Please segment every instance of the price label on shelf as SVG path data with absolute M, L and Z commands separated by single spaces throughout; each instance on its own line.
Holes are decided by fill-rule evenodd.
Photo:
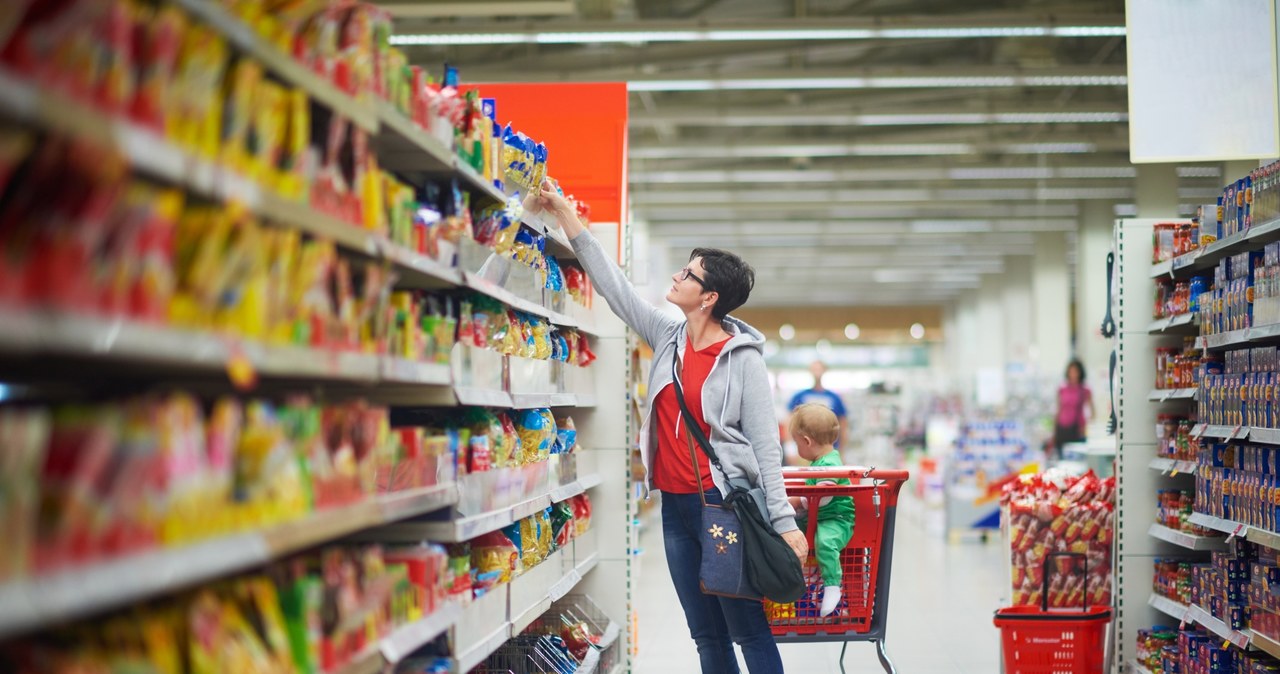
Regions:
M 1178 469 L 1175 467 L 1168 473 L 1171 477 L 1172 476 L 1176 477 L 1179 473 Z
M 1202 423 L 1194 426 L 1191 433 L 1193 437 L 1198 439 L 1202 437 L 1208 425 Z
M 1184 630 L 1188 622 L 1192 622 L 1193 616 L 1193 612 L 1189 606 L 1184 612 L 1184 613 L 1179 624 L 1179 630 Z
M 1250 640 L 1249 636 L 1247 634 L 1237 631 L 1233 631 L 1229 641 L 1241 649 L 1245 649 L 1249 646 Z
M 1247 528 L 1245 524 L 1237 524 L 1235 528 L 1231 531 L 1227 539 L 1227 542 L 1231 542 L 1235 538 L 1244 534 Z

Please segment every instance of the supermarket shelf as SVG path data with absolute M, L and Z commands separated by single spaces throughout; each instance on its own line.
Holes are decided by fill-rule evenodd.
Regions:
M 1264 243 L 1274 241 L 1280 238 L 1280 220 L 1253 226 L 1249 230 L 1224 238 L 1209 245 L 1173 259 L 1151 266 L 1150 278 L 1169 276 L 1175 278 L 1187 278 L 1193 275 L 1196 271 L 1213 267 L 1224 257 Z
M 457 656 L 459 672 L 468 672 L 480 665 L 494 652 L 510 639 L 512 626 L 510 622 L 503 622 L 487 637 Z
M 1267 653 L 1273 657 L 1280 658 L 1280 642 L 1255 631 L 1249 630 L 1251 644 L 1260 650 Z
M 1247 631 L 1241 631 L 1231 630 L 1222 622 L 1200 607 L 1195 605 L 1185 605 L 1153 593 L 1148 600 L 1148 605 L 1165 614 L 1181 622 L 1195 622 L 1240 648 L 1249 648 L 1251 644 L 1251 633 Z
M 462 608 L 457 603 L 448 602 L 431 614 L 418 621 L 397 628 L 391 634 L 375 643 L 362 655 L 354 659 L 346 665 L 335 670 L 332 674 L 376 674 L 382 672 L 389 666 L 393 666 L 446 631 L 456 623 L 462 614 Z
M 1193 430 L 1193 435 L 1204 438 L 1228 440 L 1235 439 L 1245 439 L 1249 437 L 1251 429 L 1247 427 L 1240 427 L 1213 425 L 1197 425 Z M 1199 434 L 1195 431 L 1199 429 Z
M 237 48 L 260 62 L 269 70 L 289 83 L 306 91 L 310 96 L 367 131 L 377 131 L 378 118 L 372 106 L 363 104 L 309 70 L 260 36 L 244 23 L 211 0 L 176 0 L 176 4 L 215 29 Z
M 1142 665 L 1138 660 L 1135 659 L 1130 661 L 1129 666 L 1129 670 L 1130 674 L 1152 674 L 1149 670 Z
M 1219 551 L 1226 548 L 1226 542 L 1224 538 L 1220 537 L 1193 535 L 1164 526 L 1154 522 L 1147 532 L 1153 537 L 1191 550 L 1202 551 Z
M 380 100 L 375 103 L 376 114 L 381 125 L 380 130 L 387 142 L 380 143 L 379 164 L 390 170 L 407 170 L 434 173 L 452 173 L 457 164 L 453 150 L 442 143 L 427 131 L 421 128 L 387 101 Z M 409 161 L 402 158 L 407 150 L 416 150 Z
M 398 629 L 379 643 L 380 658 L 387 664 L 394 665 L 442 634 L 456 623 L 462 615 L 462 609 L 457 603 L 448 602 L 431 614 L 420 620 Z
M 1241 329 L 1232 331 L 1204 336 L 1197 338 L 1197 344 L 1198 348 L 1213 350 L 1230 348 L 1249 343 L 1250 339 L 1249 334 L 1251 329 Z
M 1251 442 L 1273 445 L 1280 445 L 1280 429 L 1253 427 L 1249 431 L 1249 438 Z
M 470 272 L 463 272 L 462 276 L 464 286 L 498 300 L 519 311 L 539 316 L 543 318 L 549 318 L 551 313 L 548 309 L 536 303 L 522 298 L 490 281 Z
M 10 72 L 0 69 L 0 111 L 25 122 L 38 124 L 61 133 L 117 148 L 135 170 L 185 188 L 211 199 L 237 202 L 268 220 L 294 228 L 304 233 L 330 239 L 342 247 L 368 255 L 375 255 L 378 250 L 376 239 L 366 230 L 318 211 L 306 204 L 284 199 L 223 165 L 202 158 L 150 130 L 123 120 L 111 120 L 108 115 L 94 111 L 82 104 L 39 89 Z M 206 6 L 205 0 L 182 0 Z
M 1249 541 L 1268 548 L 1280 550 L 1280 533 L 1249 526 L 1241 523 L 1212 516 L 1201 513 L 1193 513 L 1189 520 L 1194 524 L 1226 533 L 1233 536 L 1243 536 Z
M 431 512 L 458 502 L 457 486 L 451 484 L 382 497 L 363 503 L 317 513 L 309 517 L 257 531 L 231 535 L 172 549 L 151 550 L 50 575 L 0 585 L 0 637 L 100 612 L 177 590 L 260 565 L 302 549 L 401 518 Z
M 554 553 L 543 562 L 511 582 L 511 592 L 510 615 L 512 636 L 520 634 L 547 611 L 551 605 L 567 594 L 582 581 L 582 577 L 577 568 L 570 569 L 561 576 L 555 577 L 556 569 L 563 568 L 564 554 L 562 550 Z
M 1198 389 L 1193 387 L 1191 388 L 1167 389 L 1156 389 L 1151 391 L 1148 396 L 1149 401 L 1163 402 L 1173 400 L 1195 400 Z
M 1193 604 L 1188 607 L 1190 619 L 1227 641 L 1242 649 L 1249 649 L 1251 645 L 1251 633 L 1247 631 L 1237 631 L 1230 628 L 1224 623 L 1199 606 Z
M 482 175 L 469 165 L 461 161 L 455 161 L 456 171 L 472 189 L 474 193 L 478 193 L 486 197 L 491 201 L 499 204 L 506 203 L 509 198 L 504 192 L 484 179 Z
M 379 247 L 384 257 L 396 266 L 402 277 L 400 285 L 408 285 L 418 289 L 428 289 L 454 287 L 462 284 L 462 275 L 457 269 L 426 256 L 385 240 L 379 240 Z
M 455 387 L 455 394 L 459 404 L 464 405 L 510 409 L 514 406 L 511 395 L 505 391 L 485 389 L 470 387 Z
M 1172 316 L 1154 320 L 1148 327 L 1148 333 L 1153 334 L 1160 334 L 1172 330 L 1176 330 L 1179 332 L 1187 332 L 1187 330 L 1177 330 L 1181 328 L 1186 328 L 1193 329 L 1197 327 L 1194 313 L 1188 312 Z
M 1247 533 L 1248 526 L 1236 522 L 1194 511 L 1188 520 L 1193 524 L 1236 536 Z
M 466 541 L 487 533 L 498 530 L 544 509 L 553 503 L 565 500 L 599 484 L 601 476 L 593 474 L 572 483 L 560 486 L 514 505 L 466 517 L 457 518 L 449 521 L 405 522 L 391 524 L 369 534 L 367 538 L 388 541 L 418 541 L 427 540 L 453 543 Z
M 1167 598 L 1153 593 L 1148 600 L 1148 605 L 1165 614 L 1177 620 L 1182 621 L 1188 619 L 1189 613 L 1189 607 L 1176 601 Z
M 379 377 L 382 381 L 393 383 L 445 386 L 451 385 L 452 376 L 450 366 L 446 364 L 416 361 L 403 358 L 389 356 L 381 358 Z
M 11 309 L 0 311 L 0 354 L 23 356 L 39 354 L 109 360 L 125 364 L 152 365 L 222 373 L 234 356 L 244 355 L 258 375 L 286 379 L 321 379 L 372 383 L 378 382 L 449 387 L 451 380 L 450 366 L 387 356 L 286 346 L 266 345 L 204 332 L 158 326 L 130 320 L 71 315 L 54 312 L 29 312 Z M 509 407 L 509 401 L 498 391 L 496 405 Z
M 1177 460 L 1162 458 L 1151 459 L 1151 461 L 1149 465 L 1151 469 L 1174 475 L 1184 474 L 1193 475 L 1198 471 L 1198 465 L 1194 462 Z
M 596 398 L 592 395 L 581 395 L 570 393 L 538 394 L 533 393 L 512 393 L 509 407 L 513 409 L 534 409 L 550 407 L 591 407 L 596 405 Z

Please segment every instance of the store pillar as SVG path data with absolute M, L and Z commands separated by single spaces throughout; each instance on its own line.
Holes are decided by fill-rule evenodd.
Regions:
M 1107 257 L 1111 252 L 1115 220 L 1113 203 L 1104 201 L 1085 201 L 1080 203 L 1080 216 L 1077 240 L 1077 263 L 1075 283 L 1076 309 L 1075 321 L 1076 355 L 1084 363 L 1087 381 L 1105 382 L 1109 372 L 1109 357 L 1112 347 L 1111 341 L 1101 336 L 1101 323 L 1107 309 Z
M 1043 373 L 1055 373 L 1063 370 L 1070 357 L 1070 292 L 1067 259 L 1067 237 L 1061 232 L 1037 234 L 1032 262 L 1032 301 L 1034 309 L 1034 335 L 1031 364 Z
M 1138 218 L 1163 218 L 1176 219 L 1178 215 L 1178 180 L 1175 166 L 1171 164 L 1137 164 L 1137 176 L 1135 182 L 1135 202 Z
M 1030 364 L 1033 338 L 1033 304 L 1031 291 L 1032 281 L 1032 258 L 1028 256 L 1011 256 L 1006 258 L 1003 279 L 1004 335 L 1008 363 Z

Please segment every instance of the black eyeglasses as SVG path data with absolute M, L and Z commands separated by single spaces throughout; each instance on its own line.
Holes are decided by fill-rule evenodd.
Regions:
M 706 281 L 695 274 L 687 267 L 681 270 L 680 280 L 683 281 L 692 278 L 697 282 L 705 289 L 709 289 L 708 283 Z

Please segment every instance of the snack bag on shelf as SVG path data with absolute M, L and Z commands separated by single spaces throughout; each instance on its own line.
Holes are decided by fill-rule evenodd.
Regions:
M 471 587 L 476 597 L 480 597 L 493 587 L 508 583 L 517 575 L 520 568 L 521 552 L 519 527 L 517 523 L 503 531 L 488 533 L 470 542 L 471 556 Z
M 47 409 L 0 408 L 0 441 L 7 449 L 0 453 L 0 529 L 7 532 L 7 544 L 0 553 L 0 582 L 25 576 L 31 571 L 37 537 L 41 492 L 40 472 L 51 431 L 51 418 Z
M 170 106 L 180 52 L 188 22 L 186 15 L 177 7 L 165 4 L 152 10 L 139 8 L 147 15 L 140 15 L 138 27 L 139 38 L 138 73 L 137 89 L 129 114 L 135 122 L 153 131 L 163 134 L 169 117 L 173 114 Z

